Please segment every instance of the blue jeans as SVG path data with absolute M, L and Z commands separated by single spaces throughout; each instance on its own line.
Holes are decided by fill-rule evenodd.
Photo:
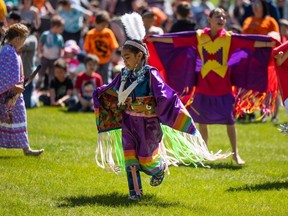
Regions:
M 107 62 L 109 63 L 101 64 L 100 64 L 98 69 L 97 72 L 102 76 L 103 84 L 106 84 L 111 82 L 112 80 L 112 75 L 110 65 L 111 67 L 111 62 Z
M 32 82 L 27 86 L 26 86 L 24 91 L 23 94 L 24 99 L 25 103 L 25 107 L 28 108 L 32 108 L 37 106 L 37 102 L 32 96 L 33 91 L 34 87 L 34 83 Z

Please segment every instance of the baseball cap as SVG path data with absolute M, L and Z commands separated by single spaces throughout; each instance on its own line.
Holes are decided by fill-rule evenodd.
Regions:
M 79 53 L 80 49 L 81 48 L 77 45 L 76 41 L 72 40 L 67 40 L 65 43 L 64 47 L 64 51 L 68 53 L 72 53 L 72 52 L 77 55 Z

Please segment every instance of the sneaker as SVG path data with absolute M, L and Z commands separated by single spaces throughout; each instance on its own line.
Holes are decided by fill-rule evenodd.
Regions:
M 130 200 L 135 201 L 139 200 L 142 196 L 140 195 L 132 195 L 127 198 Z
M 150 185 L 153 186 L 159 186 L 162 182 L 165 176 L 165 174 L 164 170 L 165 169 L 161 170 L 161 172 L 157 174 L 152 176 L 150 180 Z
M 280 120 L 276 117 L 272 117 L 271 120 L 271 122 L 275 123 L 279 121 Z

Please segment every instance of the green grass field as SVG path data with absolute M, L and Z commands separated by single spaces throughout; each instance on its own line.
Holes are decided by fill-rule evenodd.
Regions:
M 142 215 L 246 215 L 262 215 L 288 216 L 288 137 L 278 132 L 276 124 L 271 123 L 237 124 L 239 147 L 241 155 L 246 162 L 245 166 L 238 166 L 230 162 L 231 158 L 215 162 L 209 162 L 211 169 L 181 166 L 177 167 L 170 167 L 171 174 L 166 176 L 161 186 L 152 188 L 149 184 L 149 176 L 142 174 L 142 182 L 145 196 L 138 202 L 129 201 L 126 178 L 125 174 L 118 176 L 113 173 L 109 173 L 96 166 L 94 156 L 96 144 L 96 135 L 94 113 L 65 113 L 61 108 L 41 108 L 28 110 L 28 126 L 30 143 L 33 148 L 45 148 L 45 153 L 38 158 L 23 156 L 22 150 L 0 149 L 0 215 L 22 215 Z M 221 148 L 225 151 L 230 147 L 224 126 L 215 125 L 210 128 L 210 149 L 215 151 Z M 279 117 L 281 123 L 286 122 L 288 118 L 286 113 L 282 107 Z

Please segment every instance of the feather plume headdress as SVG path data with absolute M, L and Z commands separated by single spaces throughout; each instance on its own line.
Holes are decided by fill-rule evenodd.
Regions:
M 146 54 L 148 54 L 147 51 L 146 47 L 132 40 L 144 41 L 143 40 L 146 34 L 145 29 L 142 18 L 138 13 L 134 12 L 130 14 L 124 14 L 121 18 L 121 20 L 123 24 L 127 35 L 130 40 L 127 40 L 124 45 L 129 45 L 133 46 L 137 48 Z

